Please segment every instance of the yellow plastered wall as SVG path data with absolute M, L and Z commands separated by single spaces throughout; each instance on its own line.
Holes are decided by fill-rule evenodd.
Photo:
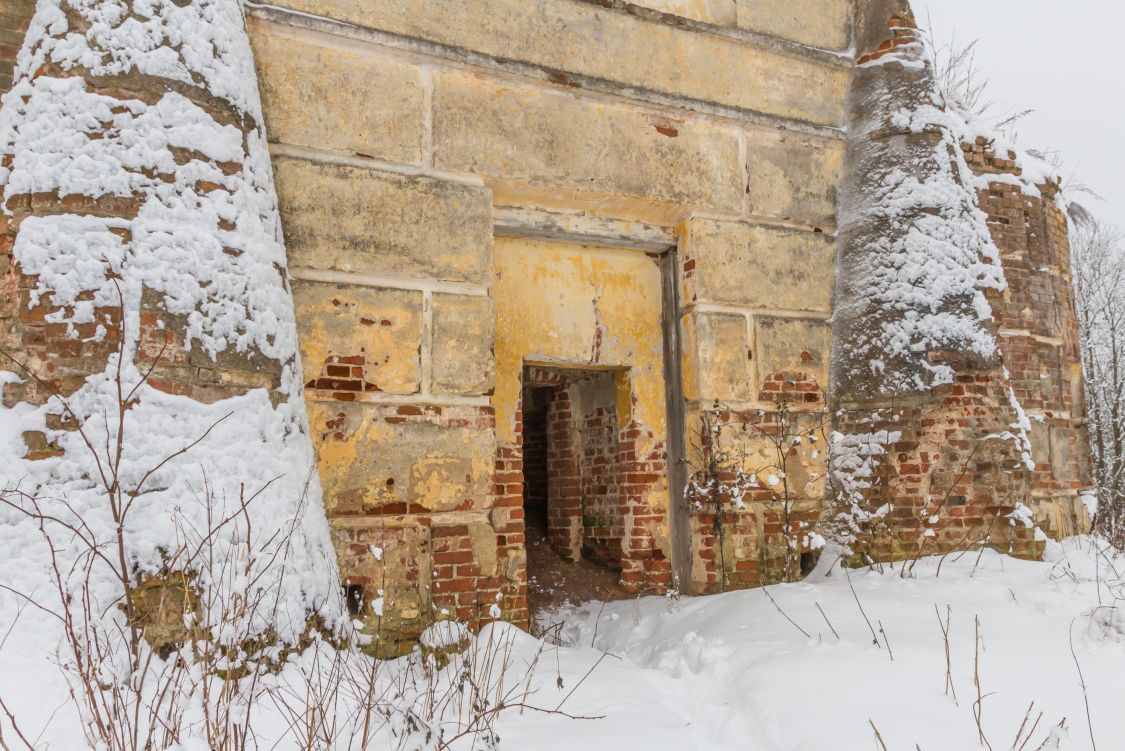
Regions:
M 667 434 L 663 361 L 661 272 L 657 260 L 642 252 L 515 238 L 496 238 L 494 250 L 495 280 L 491 291 L 496 315 L 496 385 L 493 402 L 496 412 L 497 440 L 501 445 L 515 443 L 516 413 L 520 398 L 522 369 L 525 362 L 580 368 L 618 370 L 618 419 L 628 421 L 630 415 L 660 439 Z

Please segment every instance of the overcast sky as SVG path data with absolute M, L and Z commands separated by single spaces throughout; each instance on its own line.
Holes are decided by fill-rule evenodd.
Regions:
M 1078 200 L 1103 218 L 1125 227 L 1125 39 L 1114 40 L 1125 26 L 1125 0 L 913 0 L 919 25 L 932 24 L 935 42 L 940 45 L 956 37 L 959 42 L 977 41 L 976 62 L 989 79 L 989 98 L 1001 105 L 996 112 L 1035 109 L 1016 126 L 1019 144 L 1024 148 L 1058 151 L 1065 163 L 1064 178 L 1073 175 L 1104 197 L 1104 202 L 1079 196 Z

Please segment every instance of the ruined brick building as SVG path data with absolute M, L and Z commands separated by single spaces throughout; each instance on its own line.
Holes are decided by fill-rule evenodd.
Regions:
M 987 539 L 1030 557 L 1041 549 L 1036 528 L 1059 537 L 1089 525 L 1079 495 L 1090 484 L 1065 217 L 1053 183 L 1024 175 L 1019 157 L 985 138 L 964 141 L 934 103 L 935 85 L 906 0 L 278 0 L 242 8 L 256 70 L 295 308 L 308 421 L 343 584 L 358 614 L 382 590 L 386 628 L 410 636 L 435 617 L 528 619 L 526 545 L 532 530 L 565 560 L 587 559 L 610 570 L 628 592 L 699 592 L 776 580 L 786 550 L 814 558 L 830 488 L 827 443 L 856 436 L 884 437 L 839 473 L 870 513 L 886 507 L 884 533 L 869 546 L 878 558 L 944 550 Z M 58 191 L 6 197 L 0 243 L 3 343 L 46 364 L 52 379 L 81 376 L 90 347 L 50 321 L 12 250 L 24 218 L 67 211 L 105 216 L 124 209 L 109 196 L 76 203 Z M 765 481 L 730 512 L 720 540 L 712 517 L 684 501 L 689 474 L 707 464 L 714 434 L 747 468 L 770 463 L 768 434 L 784 419 L 826 439 L 786 456 L 786 513 Z M 156 312 L 139 324 L 148 355 L 162 360 L 153 385 L 205 401 L 277 382 L 252 359 L 207 359 Z M 981 225 L 937 271 L 885 261 L 898 250 L 935 255 L 960 220 L 923 187 L 945 179 L 977 199 L 960 209 Z M 0 11 L 0 89 L 6 91 L 34 2 L 13 0 Z M 87 76 L 87 85 L 107 96 L 152 100 L 171 86 L 156 70 L 110 78 Z M 189 81 L 172 87 L 206 109 L 225 112 L 222 92 L 201 91 Z M 872 209 L 891 178 L 914 188 L 908 199 Z M 51 453 L 50 434 L 25 436 L 29 452 Z M 949 270 L 974 276 L 967 288 L 945 289 Z M 43 396 L 8 388 L 8 403 Z M 223 121 L 250 132 L 237 113 Z

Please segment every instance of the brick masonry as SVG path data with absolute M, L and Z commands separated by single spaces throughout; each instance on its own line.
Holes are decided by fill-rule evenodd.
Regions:
M 971 169 L 980 176 L 1002 175 L 977 192 L 980 204 L 988 216 L 991 235 L 1001 253 L 1008 288 L 990 299 L 997 323 L 999 344 L 1014 394 L 1031 420 L 1035 467 L 1031 480 L 1030 495 L 1043 527 L 1056 537 L 1082 530 L 1088 522 L 1075 496 L 1091 486 L 1091 469 L 1078 336 L 1078 326 L 1071 275 L 1067 218 L 1055 200 L 1060 186 L 1050 182 L 1033 186 L 1012 185 L 1009 177 L 1023 178 L 1014 153 L 998 153 L 991 142 L 983 138 L 961 145 Z
M 11 87 L 14 63 L 35 8 L 35 0 L 6 0 L 0 11 L 0 92 L 6 92 Z
M 671 584 L 671 566 L 653 533 L 665 523 L 665 511 L 653 508 L 647 498 L 654 488 L 666 483 L 664 444 L 634 422 L 622 425 L 615 405 L 616 392 L 615 373 L 529 368 L 525 374 L 525 384 L 549 395 L 543 417 L 542 434 L 532 434 L 537 456 L 542 450 L 537 443 L 546 437 L 547 539 L 554 550 L 569 561 L 584 557 L 621 573 L 621 582 L 629 591 L 661 591 Z M 526 452 L 528 435 L 527 411 L 519 412 L 521 449 Z
M 950 367 L 954 381 L 925 392 L 872 399 L 854 384 L 835 420 L 842 433 L 883 435 L 873 474 L 863 494 L 867 512 L 889 507 L 889 513 L 866 529 L 858 547 L 868 558 L 884 560 L 950 551 L 983 542 L 1022 557 L 1040 557 L 1043 547 L 1033 529 L 1015 517 L 1020 506 L 1029 508 L 1037 525 L 1055 537 L 1086 531 L 1089 524 L 1078 493 L 1090 483 L 1077 343 L 1078 326 L 1071 293 L 1066 218 L 1054 203 L 1057 186 L 1012 184 L 1011 176 L 1021 177 L 1014 152 L 998 154 L 985 138 L 961 147 L 970 168 L 979 176 L 998 175 L 977 193 L 992 236 L 1001 253 L 1008 289 L 989 293 L 1000 357 L 982 358 L 967 352 L 929 351 L 929 363 Z M 895 14 L 879 31 L 879 20 L 873 18 L 860 62 L 880 59 L 915 40 L 914 23 L 908 16 Z M 886 65 L 868 69 L 864 85 L 873 90 L 932 85 L 928 69 Z M 1031 419 L 1026 442 L 1019 441 L 1021 410 Z M 861 159 L 852 166 L 859 171 L 873 168 Z M 871 138 L 912 138 L 908 133 Z
M 697 592 L 711 593 L 796 579 L 818 555 L 807 533 L 818 528 L 824 511 L 823 484 L 816 475 L 822 468 L 828 425 L 824 394 L 809 373 L 773 374 L 763 381 L 761 393 L 762 410 L 735 410 L 718 405 L 706 415 L 711 429 L 700 429 L 695 466 L 708 466 L 712 456 L 717 456 L 715 479 L 726 488 L 736 481 L 736 469 L 757 473 L 757 485 L 739 498 L 744 509 L 729 503 L 729 494 L 722 494 L 723 510 L 708 505 L 692 515 L 693 566 Z M 785 435 L 804 435 L 802 444 L 791 448 L 789 457 L 779 457 L 771 442 Z M 766 477 L 776 475 L 787 474 L 787 485 L 770 486 Z
M 12 252 L 21 222 L 28 218 L 64 214 L 135 218 L 143 200 L 140 196 L 110 196 L 60 195 L 55 191 L 8 196 L 0 222 L 0 345 L 18 360 L 20 369 L 34 377 L 3 389 L 7 406 L 22 401 L 42 405 L 54 391 L 64 396 L 74 392 L 89 374 L 103 371 L 108 357 L 120 347 L 121 308 L 112 306 L 95 309 L 93 322 L 73 326 L 50 322 L 53 313 L 74 314 L 52 302 L 50 293 L 37 297 L 38 278 L 23 272 L 13 260 Z M 224 352 L 214 361 L 199 347 L 192 349 L 184 344 L 188 325 L 187 317 L 168 314 L 159 296 L 146 290 L 141 298 L 139 361 L 147 372 L 151 366 L 150 384 L 155 388 L 209 402 L 243 393 L 250 387 L 276 388 L 280 382 L 282 365 L 251 350 L 245 353 Z M 197 86 L 187 86 L 150 76 L 128 76 L 112 80 L 92 78 L 80 68 L 64 73 L 48 65 L 33 75 L 86 75 L 89 90 L 124 100 L 150 100 L 173 87 L 218 121 L 250 129 L 254 124 L 233 116 L 230 105 Z M 12 0 L 0 8 L 0 91 L 11 87 L 12 65 L 35 7 L 31 0 Z M 30 458 L 42 458 L 56 453 L 40 434 L 26 434 Z M 174 171 L 201 155 L 177 153 L 174 148 L 173 172 L 162 176 L 172 183 Z M 241 167 L 235 163 L 211 162 L 228 175 Z M 129 228 L 112 229 L 125 244 L 131 240 Z M 198 185 L 198 190 L 213 190 L 220 186 Z M 11 165 L 12 155 L 3 156 L 5 168 Z M 102 137 L 104 133 L 90 132 L 89 137 Z

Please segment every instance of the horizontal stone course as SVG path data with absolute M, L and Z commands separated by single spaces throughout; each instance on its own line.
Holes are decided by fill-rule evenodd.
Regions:
M 526 87 L 509 86 L 455 73 L 441 72 L 435 75 L 433 136 L 435 168 L 484 175 L 490 184 L 521 185 L 567 202 L 573 193 L 589 193 L 655 203 L 691 206 L 726 212 L 740 212 L 742 201 L 741 173 L 737 132 L 696 118 L 670 124 L 627 106 L 596 102 L 564 93 Z
M 696 303 L 724 303 L 760 308 L 815 311 L 827 314 L 831 311 L 835 280 L 835 244 L 833 238 L 825 234 L 806 231 L 771 228 L 739 222 L 694 219 L 688 223 L 684 250 L 691 272 L 685 275 L 685 301 Z
M 844 50 L 849 45 L 852 10 L 852 2 L 848 0 L 737 0 L 737 24 L 742 28 L 812 46 L 839 51 Z
M 316 390 L 336 393 L 341 401 L 355 401 L 357 393 L 382 392 L 393 394 L 412 394 L 420 391 L 421 379 L 420 356 L 423 326 L 422 292 L 294 280 L 293 289 L 303 370 L 307 386 Z M 331 369 L 344 365 L 360 368 L 355 376 L 336 375 Z
M 754 343 L 757 368 L 758 384 L 764 384 L 777 374 L 785 374 L 788 379 L 799 373 L 803 377 L 798 380 L 817 384 L 823 390 L 828 385 L 828 370 L 831 343 L 829 326 L 825 321 L 782 317 L 756 316 L 754 323 Z
M 778 130 L 753 129 L 747 132 L 747 171 L 749 176 L 748 199 L 751 214 L 828 230 L 836 226 L 836 194 L 844 148 L 841 143 Z
M 432 298 L 432 378 L 431 389 L 434 393 L 473 396 L 492 394 L 495 380 L 493 308 L 492 301 L 489 297 L 436 294 Z
M 696 313 L 686 316 L 684 321 L 685 339 L 685 400 L 745 402 L 751 398 L 752 381 L 747 336 L 748 326 L 746 317 L 741 315 Z
M 842 125 L 844 101 L 850 76 L 847 67 L 827 64 L 799 54 L 789 54 L 734 38 L 680 27 L 628 13 L 626 8 L 605 8 L 598 3 L 569 0 L 481 0 L 471 3 L 452 3 L 441 0 L 283 0 L 282 7 L 479 53 L 502 61 L 513 60 L 555 70 L 560 83 L 576 83 L 568 75 L 600 79 L 643 90 L 650 90 L 822 125 Z

